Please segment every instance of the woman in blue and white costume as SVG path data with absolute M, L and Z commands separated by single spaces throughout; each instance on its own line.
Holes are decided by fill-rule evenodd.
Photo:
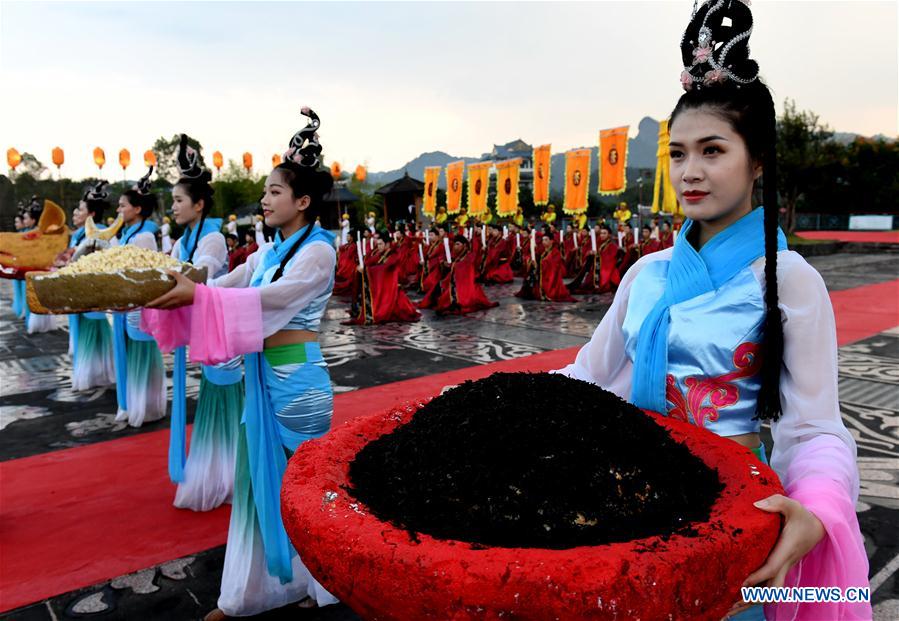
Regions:
M 140 330 L 140 309 L 124 313 L 114 313 L 114 348 L 118 409 L 115 421 L 127 421 L 130 426 L 136 427 L 165 417 L 167 404 L 164 367 L 161 353 L 153 338 Z M 150 250 L 159 251 L 156 236 L 158 226 L 148 219 L 157 207 L 157 197 L 150 191 L 150 180 L 153 170 L 151 165 L 146 175 L 139 180 L 135 187 L 124 192 L 119 200 L 117 212 L 122 217 L 124 225 L 115 242 L 116 245 L 133 245 Z
M 284 161 L 269 174 L 261 202 L 266 223 L 277 230 L 276 241 L 264 245 L 235 270 L 211 283 L 213 287 L 250 287 L 259 291 L 255 298 L 261 306 L 263 353 L 245 355 L 246 404 L 239 435 L 233 502 L 218 608 L 207 614 L 207 621 L 254 615 L 296 602 L 303 606 L 325 605 L 337 602 L 307 571 L 288 538 L 280 516 L 280 487 L 288 456 L 304 441 L 322 436 L 329 430 L 333 408 L 333 391 L 318 339 L 320 321 L 333 288 L 336 259 L 334 235 L 315 224 L 323 196 L 334 184 L 328 171 L 319 170 L 321 147 L 315 134 L 320 119 L 305 107 L 302 112 L 313 120 L 293 137 Z M 197 285 L 173 271 L 177 287 L 151 304 L 164 309 L 193 304 Z
M 16 279 L 11 281 L 13 293 L 12 306 L 13 316 L 24 319 L 27 307 L 26 296 L 26 284 L 24 279 Z M 16 232 L 25 232 L 24 218 L 26 207 L 21 203 L 19 203 L 19 208 L 14 220 L 14 228 Z
M 28 334 L 32 334 L 51 331 L 57 328 L 56 319 L 54 315 L 46 315 L 31 313 L 26 301 L 24 304 L 24 317 Z M 22 232 L 30 231 L 37 228 L 43 209 L 43 204 L 34 196 L 31 203 L 23 213 L 23 227 Z M 25 281 L 21 280 L 18 286 L 21 291 L 21 296 L 24 301 Z
M 565 375 L 596 383 L 641 407 L 701 426 L 755 452 L 761 461 L 767 461 L 759 433 L 762 420 L 772 423 L 773 450 L 770 462 L 787 492 L 754 501 L 758 510 L 781 514 L 784 526 L 765 563 L 745 578 L 744 586 L 867 587 L 868 562 L 855 511 L 859 488 L 855 441 L 842 421 L 838 399 L 836 328 L 833 310 L 822 277 L 798 254 L 789 250 L 777 222 L 776 113 L 770 90 L 758 79 L 759 67 L 748 55 L 753 16 L 744 2 L 720 0 L 703 4 L 694 14 L 682 40 L 684 90 L 670 118 L 670 178 L 688 219 L 672 248 L 643 257 L 625 274 L 612 306 L 573 364 L 561 370 Z M 736 600 L 727 615 L 741 619 L 871 619 L 870 603 L 780 604 L 765 608 Z M 762 176 L 764 207 L 753 207 L 753 187 Z
M 83 391 L 93 388 L 115 384 L 115 374 L 112 333 L 106 313 L 91 312 L 68 316 L 70 337 L 70 354 L 72 358 L 72 390 Z M 77 227 L 70 240 L 70 247 L 75 248 L 85 240 L 85 223 L 89 217 L 96 223 L 102 222 L 103 213 L 109 207 L 108 194 L 105 189 L 107 181 L 99 181 L 96 185 L 87 189 L 72 216 L 73 225 Z M 106 228 L 101 224 L 96 224 L 97 228 Z
M 178 484 L 174 503 L 176 507 L 206 512 L 232 499 L 238 428 L 244 405 L 244 387 L 241 356 L 221 365 L 203 366 L 201 382 L 192 430 L 189 455 L 186 457 L 186 347 L 179 347 L 174 351 L 173 396 L 169 458 L 169 471 L 171 479 Z M 221 232 L 222 220 L 207 217 L 213 207 L 213 189 L 210 184 L 212 174 L 200 166 L 198 153 L 188 145 L 188 137 L 182 133 L 178 157 L 180 177 L 172 191 L 173 201 L 172 211 L 176 222 L 185 231 L 171 249 L 171 257 L 207 270 L 208 281 L 228 272 L 228 254 L 225 239 Z

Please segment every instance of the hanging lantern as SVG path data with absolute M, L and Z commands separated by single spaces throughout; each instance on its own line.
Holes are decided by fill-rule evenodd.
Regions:
M 215 151 L 213 154 L 213 164 L 219 173 L 223 164 L 223 157 L 221 151 Z
M 281 162 L 281 156 L 275 153 L 272 157 L 272 167 L 274 168 L 278 166 Z
M 342 171 L 341 167 L 339 163 L 335 161 L 331 166 L 331 174 L 334 179 L 337 180 L 340 178 Z
M 59 168 L 63 165 L 64 161 L 64 150 L 57 146 L 52 151 L 52 160 L 53 164 Z
M 22 159 L 21 155 L 15 148 L 11 148 L 7 150 L 7 160 L 8 164 L 11 169 L 15 170 L 17 166 L 21 163 Z
M 157 164 L 157 159 L 155 153 L 151 150 L 147 150 L 144 154 L 144 162 L 147 167 L 153 166 L 154 168 Z
M 101 171 L 106 162 L 104 149 L 97 147 L 93 151 L 93 160 Z
M 359 181 L 364 183 L 367 176 L 367 169 L 361 165 L 357 165 L 355 172 L 355 176 Z
M 251 152 L 245 152 L 242 157 L 243 161 L 243 165 L 247 172 L 251 171 L 253 164 L 253 160 Z
M 126 149 L 121 149 L 119 153 L 119 163 L 123 170 L 124 171 L 129 167 L 131 159 L 130 152 Z

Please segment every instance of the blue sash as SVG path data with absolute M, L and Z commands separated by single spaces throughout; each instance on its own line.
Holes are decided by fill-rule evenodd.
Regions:
M 283 585 L 293 579 L 291 560 L 295 553 L 283 525 L 280 509 L 280 489 L 287 462 L 285 446 L 293 450 L 302 439 L 297 433 L 287 434 L 288 430 L 277 422 L 268 390 L 261 353 L 244 355 L 247 398 L 242 421 L 245 426 L 252 490 L 269 574 L 278 577 Z M 261 259 L 251 279 L 251 286 L 260 287 L 270 283 L 278 266 L 294 244 L 306 231 L 307 225 L 285 240 L 277 232 L 274 244 Z M 334 235 L 319 226 L 312 225 L 313 229 L 303 245 L 316 241 L 323 241 L 333 250 Z
M 632 382 L 631 402 L 638 407 L 664 414 L 668 412 L 666 396 L 666 380 L 670 307 L 717 289 L 764 254 L 763 208 L 759 207 L 714 236 L 698 252 L 687 239 L 694 222 L 688 219 L 674 245 L 663 294 L 642 323 L 637 340 Z M 787 249 L 786 238 L 782 230 L 778 229 L 778 251 Z
M 142 220 L 122 229 L 119 235 L 122 245 L 126 245 L 130 242 L 132 237 L 138 233 L 149 233 L 154 234 L 160 229 L 153 221 L 147 220 Z

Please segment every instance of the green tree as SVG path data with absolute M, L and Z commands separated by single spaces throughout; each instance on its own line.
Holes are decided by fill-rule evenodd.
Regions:
M 777 128 L 778 190 L 784 214 L 783 224 L 787 234 L 792 234 L 796 227 L 796 216 L 797 206 L 814 184 L 819 171 L 831 161 L 834 149 L 831 141 L 833 133 L 829 128 L 821 123 L 818 115 L 810 111 L 800 111 L 793 100 L 787 99 L 783 116 L 779 119 Z

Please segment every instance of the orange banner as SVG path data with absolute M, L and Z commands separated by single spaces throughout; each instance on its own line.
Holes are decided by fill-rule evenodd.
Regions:
M 545 205 L 549 202 L 550 192 L 551 145 L 547 144 L 535 148 L 533 154 L 533 198 L 534 204 L 538 206 Z
M 670 146 L 669 123 L 667 119 L 661 121 L 658 136 L 657 163 L 653 195 L 652 212 L 656 214 L 660 211 L 664 213 L 684 215 L 678 203 L 675 191 L 670 180 Z
M 480 163 L 468 165 L 468 216 L 480 216 L 486 214 L 489 210 L 487 203 L 488 190 L 489 186 L 489 173 L 494 162 L 480 162 Z
M 605 195 L 621 194 L 626 188 L 626 168 L 629 125 L 611 129 L 601 130 L 600 135 L 599 158 L 599 193 Z
M 588 205 L 588 194 L 591 157 L 591 149 L 576 149 L 566 152 L 565 177 L 565 190 L 563 210 L 566 214 L 572 215 L 586 212 Z
M 458 161 L 447 164 L 446 171 L 447 187 L 446 191 L 447 195 L 447 214 L 456 214 L 460 212 L 461 208 L 462 190 L 464 175 L 465 161 Z
M 424 214 L 432 218 L 436 217 L 437 186 L 441 169 L 440 165 L 432 167 L 427 167 L 424 169 L 425 177 L 424 184 L 425 184 L 422 209 Z
M 497 198 L 496 213 L 502 217 L 507 217 L 515 214 L 519 205 L 518 201 L 519 197 L 519 176 L 521 162 L 521 158 L 514 159 L 500 162 L 496 164 L 497 172 L 497 187 L 496 185 Z

